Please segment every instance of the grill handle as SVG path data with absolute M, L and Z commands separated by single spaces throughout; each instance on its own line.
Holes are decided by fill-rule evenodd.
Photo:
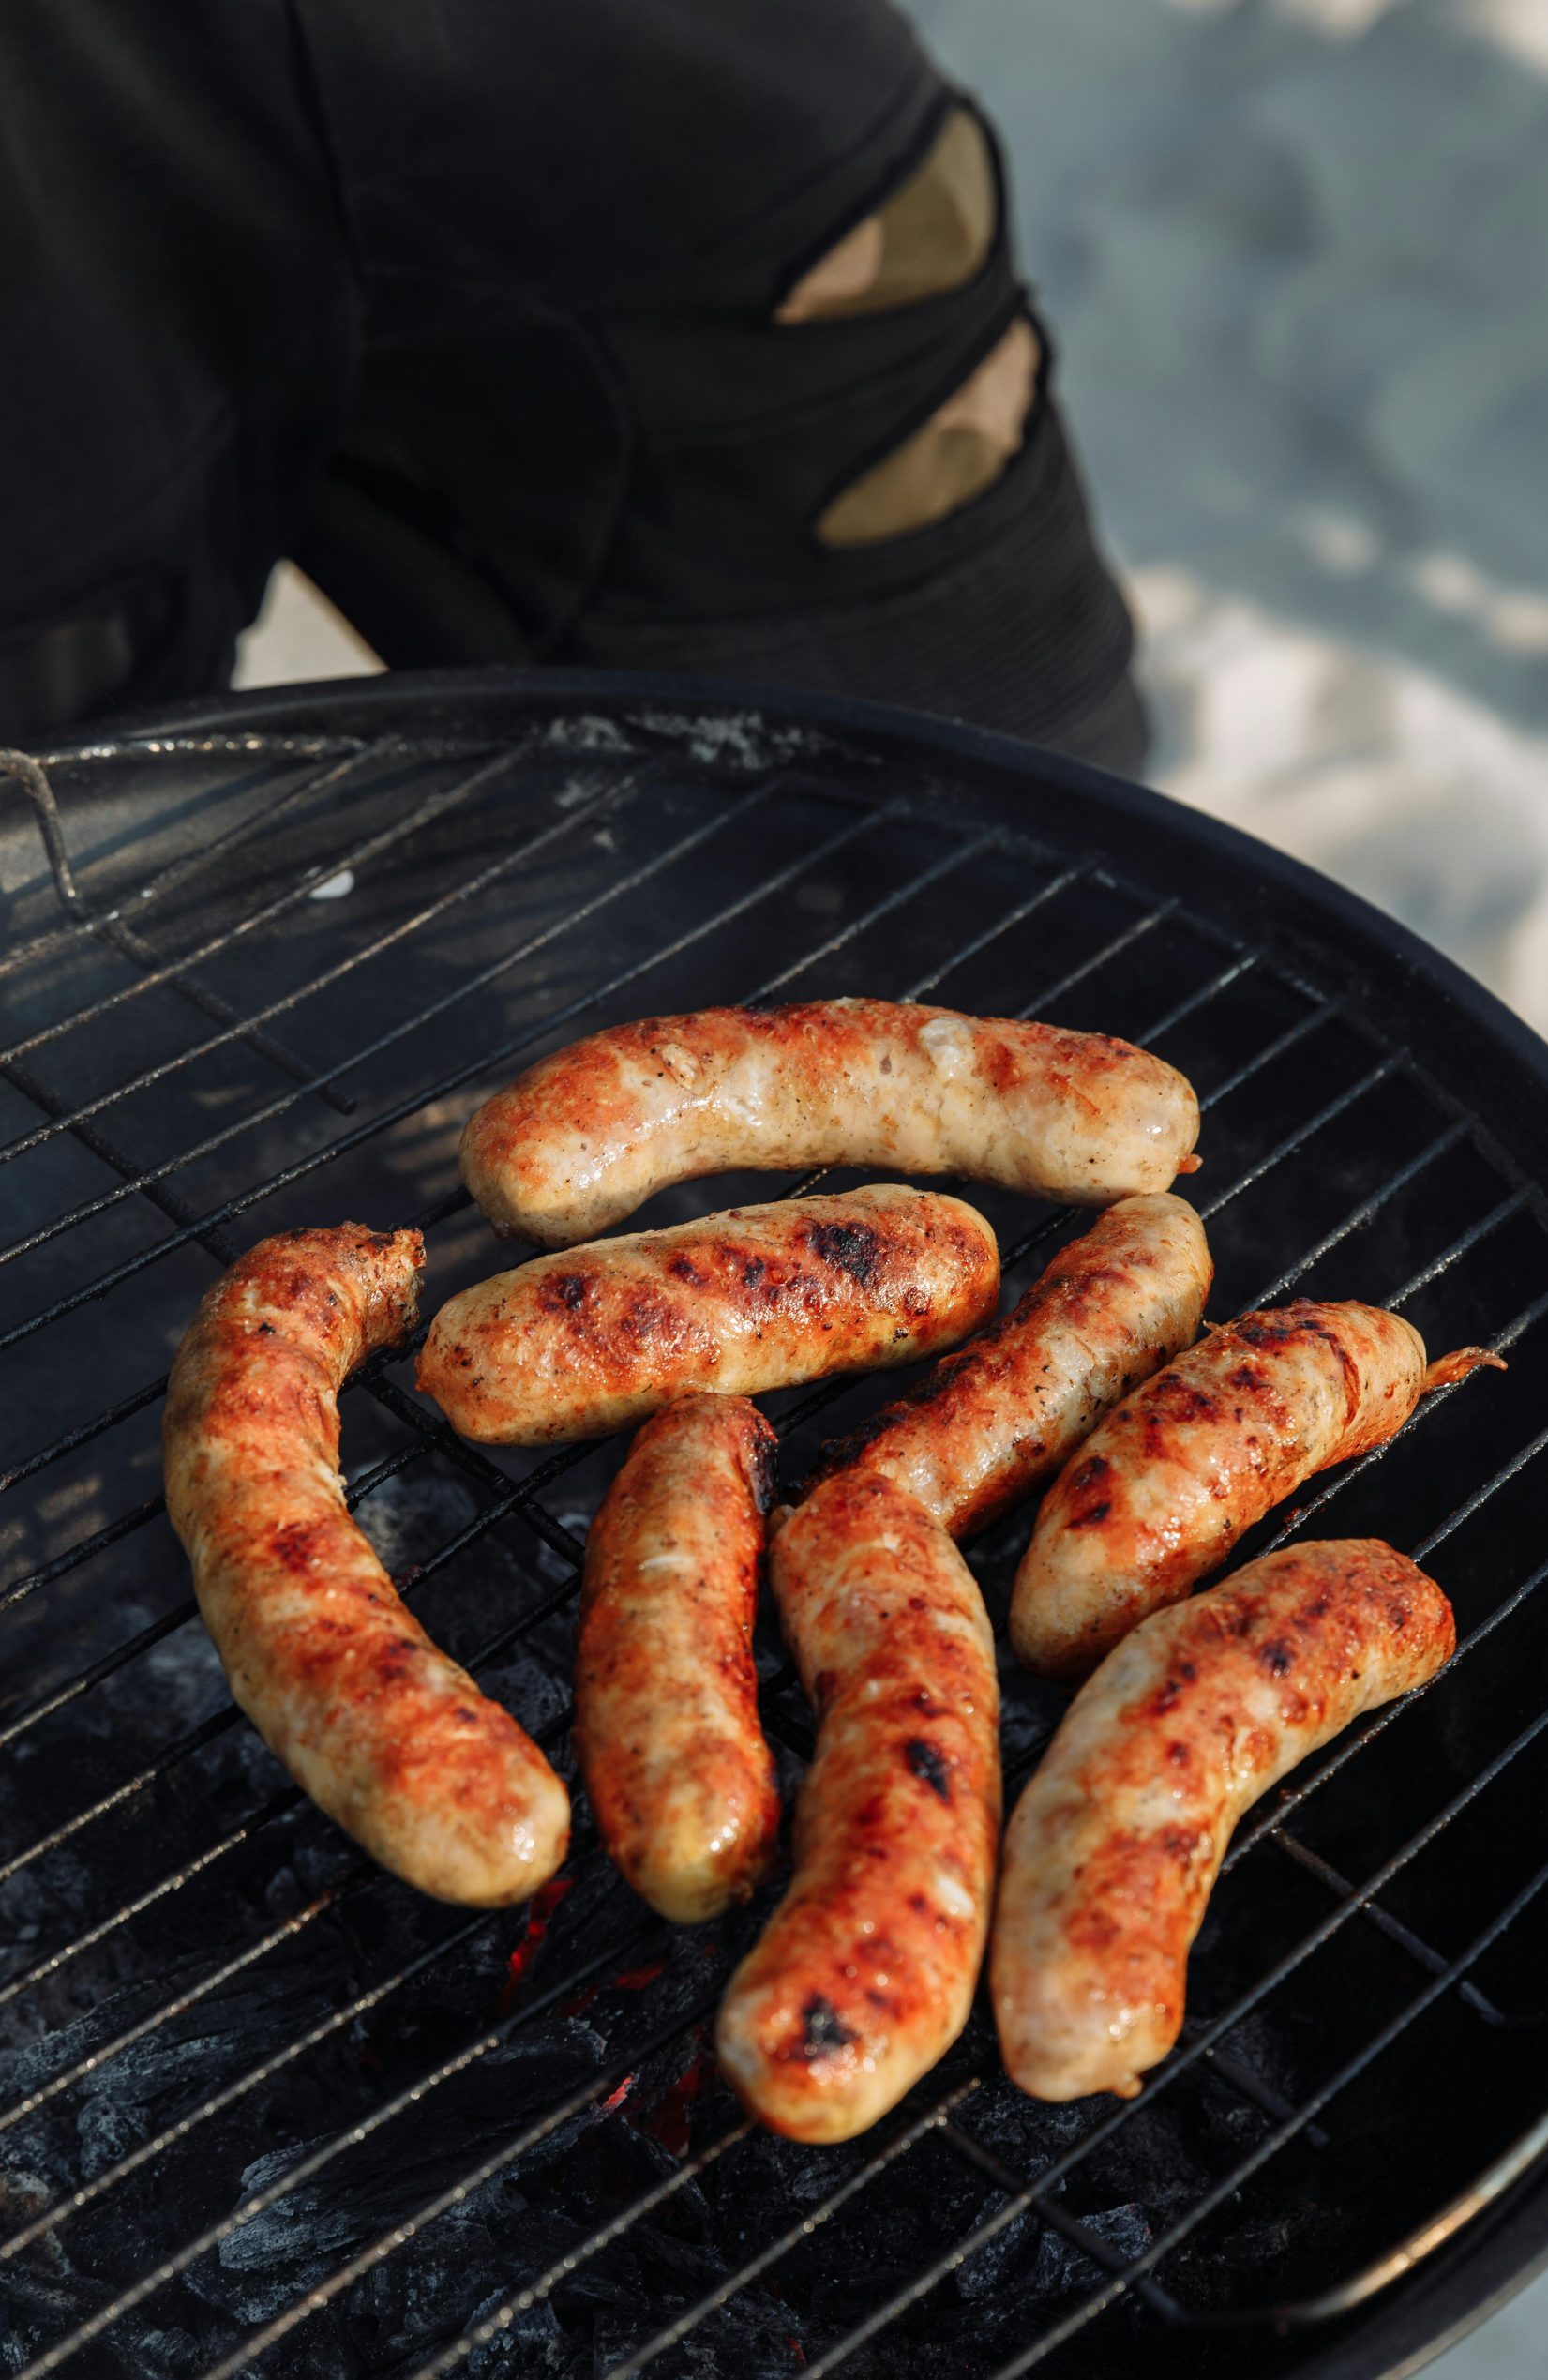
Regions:
M 1544 2113 L 1451 2201 L 1352 2275 L 1315 2296 L 1252 2309 L 1210 2312 L 1183 2310 L 1165 2297 L 1160 2311 L 1194 2329 L 1273 2328 L 1282 2331 L 1315 2326 L 1350 2312 L 1421 2265 L 1518 2181 L 1548 2148 L 1548 2111 Z

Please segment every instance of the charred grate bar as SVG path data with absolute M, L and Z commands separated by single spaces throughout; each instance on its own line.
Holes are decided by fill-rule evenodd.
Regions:
M 1046 784 L 997 752 L 711 707 L 525 696 L 442 732 L 403 693 L 319 728 L 168 733 L 12 763 L 0 849 L 12 911 L 0 1132 L 0 1341 L 24 1368 L 26 1426 L 0 1455 L 0 1612 L 15 1644 L 0 1692 L 0 1740 L 20 1790 L 0 1818 L 0 2001 L 16 2044 L 0 2085 L 0 2273 L 13 2372 L 284 2372 L 299 2346 L 363 2372 L 558 2371 L 969 2372 L 1110 2371 L 1119 2323 L 1150 2371 L 1224 2374 L 1245 2326 L 1268 2372 L 1291 2371 L 1395 2275 L 1530 2164 L 1539 2126 L 1501 2125 L 1500 2076 L 1519 2119 L 1548 2103 L 1538 1994 L 1543 1841 L 1518 1818 L 1548 1774 L 1548 1714 L 1524 1685 L 1548 1621 L 1531 1516 L 1548 1436 L 1528 1426 L 1548 1358 L 1548 1247 L 1537 1155 L 1510 1100 L 1433 1059 L 1417 1017 L 1302 920 L 1168 854 L 1092 781 Z M 719 1985 L 756 1915 L 669 1938 L 611 1875 L 583 1817 L 561 1891 L 455 1923 L 355 1859 L 256 1748 L 212 1670 L 157 1490 L 154 1429 L 165 1359 L 209 1269 L 264 1229 L 345 1212 L 428 1227 L 437 1290 L 503 1261 L 452 1181 L 460 1117 L 504 1071 L 613 1014 L 848 989 L 1113 1029 L 1159 1046 L 1198 1082 L 1209 1125 L 1197 1197 L 1220 1258 L 1220 1312 L 1305 1288 L 1406 1304 L 1436 1345 L 1474 1336 L 1510 1350 L 1521 1394 L 1431 1398 L 1395 1445 L 1327 1481 L 1261 1543 L 1315 1527 L 1380 1530 L 1434 1563 L 1464 1622 L 1453 1667 L 1335 1747 L 1243 1829 L 1198 1953 L 1185 2043 L 1135 2103 L 1047 2111 L 1008 2090 L 982 2011 L 948 2062 L 874 2138 L 826 2153 L 773 2142 L 740 2118 L 703 2048 Z M 396 1355 L 367 1366 L 345 1405 L 352 1502 L 435 1628 L 567 1763 L 566 1649 L 584 1527 L 620 1449 L 567 1448 L 537 1463 L 462 1445 L 412 1393 Z M 1079 1218 L 971 1191 L 992 1213 L 1016 1291 Z M 1006 1783 L 1014 1792 L 1056 1721 L 1062 1696 L 1007 1674 Z M 793 1780 L 810 1740 L 799 1691 L 770 1644 L 764 1713 Z M 880 1392 L 834 1381 L 784 1402 L 781 1433 L 804 1460 L 830 1407 Z M 974 1556 L 998 1622 L 1020 1538 L 1013 1521 Z M 672 1216 L 728 1202 L 714 1182 L 669 1195 Z M 1380 2181 L 1339 2190 L 1375 2131 Z

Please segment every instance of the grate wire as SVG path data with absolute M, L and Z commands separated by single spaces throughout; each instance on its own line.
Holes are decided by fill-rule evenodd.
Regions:
M 1335 1906 L 1222 2014 L 1195 2030 L 1146 2092 L 1147 2105 L 1176 2078 L 1210 2066 L 1273 2119 L 1270 2135 L 1137 2260 L 1104 2247 L 1109 2279 L 996 2379 L 1029 2369 L 1129 2288 L 1164 2295 L 1148 2277 L 1166 2253 L 1315 2117 L 1437 1999 L 1460 1984 L 1464 1999 L 1485 2014 L 1494 2007 L 1465 1978 L 1477 1961 L 1539 1891 L 1547 1869 L 1451 1961 L 1376 1905 L 1376 1895 L 1548 1727 L 1547 1713 L 1527 1726 L 1424 1827 L 1358 1887 L 1322 1861 L 1319 1879 Z M 99 1273 L 0 1338 L 7 1346 L 105 1294 L 174 1248 L 202 1242 L 223 1262 L 222 1225 L 271 1195 L 449 1095 L 795 883 L 801 875 L 880 829 L 925 814 L 908 794 L 864 804 L 822 843 L 566 1004 L 202 1215 L 179 1201 L 175 1230 L 127 1262 Z M 1180 927 L 1229 955 L 1139 1036 L 1148 1041 L 1207 1013 L 1210 1003 L 1253 978 L 1270 979 L 1304 1002 L 1302 1013 L 1239 1062 L 1203 1095 L 1210 1110 L 1320 1032 L 1344 1022 L 1344 1003 L 1305 985 L 1261 948 L 1245 946 L 1175 898 L 1156 902 L 1088 862 L 1055 866 L 1045 881 L 984 925 L 895 996 L 916 997 L 1092 881 L 1135 904 L 1135 914 L 1026 1003 L 1024 1014 L 1061 999 L 1165 926 Z M 1355 1915 L 1369 1919 L 1427 1970 L 1428 1981 L 1403 2011 L 1298 2107 L 1287 2104 L 1222 2047 L 1225 2035 Z M 327 1071 L 306 1065 L 293 1088 L 155 1167 L 136 1166 L 108 1143 L 120 1182 L 98 1199 L 88 1201 L 3 1252 L 14 1258 L 103 1211 L 141 1196 L 167 1213 L 164 1178 L 285 1113 L 792 790 L 792 772 L 778 769 L 747 790 L 730 791 L 714 815 Z M 414 1572 L 413 1591 L 509 1517 L 518 1516 L 572 1573 L 482 1649 L 477 1663 L 497 1658 L 572 1597 L 581 1547 L 572 1529 L 538 1500 L 589 1449 L 564 1449 L 519 1481 L 464 1444 L 375 1366 L 358 1385 L 409 1432 L 409 1442 L 353 1484 L 352 1503 L 426 1456 L 447 1460 L 490 1500 Z M 38 1080 L 39 1102 L 59 1110 L 0 1151 L 1 1163 L 89 1121 L 125 1095 L 155 1084 L 327 988 L 500 881 L 521 858 L 649 791 L 656 762 L 609 781 L 604 770 L 583 803 L 537 836 L 422 905 L 412 917 L 293 991 L 221 1018 L 221 1032 L 72 1108 Z M 690 2030 L 714 1996 L 698 2000 L 275 2315 L 204 2375 L 218 2380 L 247 2367 L 412 2237 L 579 2112 L 608 2098 L 620 2074 Z M 613 1940 L 520 2008 L 505 2026 L 466 2046 L 405 2093 L 392 2095 L 339 2143 L 326 2143 L 219 2224 L 207 2227 L 24 2367 L 26 2374 L 54 2370 L 176 2274 L 379 2125 L 464 2069 L 511 2028 L 534 2022 L 585 1979 L 616 1961 L 633 1936 Z M 0 2243 L 0 2261 L 12 2257 L 420 1975 L 487 1926 L 493 1912 L 456 1928 L 417 1956 L 361 1991 Z M 485 791 L 505 782 L 529 756 L 504 749 L 179 958 L 151 964 L 115 992 L 83 1004 L 12 1051 L 13 1057 L 128 1003 L 155 982 L 170 983 L 262 925 L 274 922 L 341 866 L 406 844 L 425 825 Z M 0 2132 L 55 2098 L 252 1966 L 347 1897 L 379 1881 L 375 1870 L 355 1868 L 89 2055 L 51 2076 L 0 2116 Z M 420 2368 L 415 2380 L 433 2380 L 488 2342 L 712 2163 L 736 2150 L 751 2129 L 744 2122 L 727 2128 Z M 768 979 L 750 997 L 767 998 L 976 862 L 998 851 L 1057 865 L 1049 848 L 999 829 L 960 836 L 937 858 Z M 274 1796 L 173 1873 L 0 1987 L 0 2001 L 36 1988 L 72 1957 L 203 1875 L 215 1860 L 303 1801 L 293 1789 Z M 1282 1292 L 1460 1148 L 1487 1146 L 1467 1115 L 1458 1115 L 1351 1207 L 1259 1294 Z M 1406 1049 L 1382 1047 L 1355 1079 L 1284 1136 L 1201 1211 L 1215 1216 L 1393 1079 L 1416 1075 Z M 908 2119 L 881 2148 L 813 2210 L 799 2237 L 831 2219 L 867 2181 L 937 2133 L 986 2169 L 989 2153 L 954 2121 L 979 2084 L 976 2075 Z M 145 1768 L 0 1867 L 1 1882 L 189 1759 L 235 1721 L 234 1709 L 214 1712 Z M 1287 1818 L 1420 1698 L 1410 1697 L 1379 1714 L 1253 1827 L 1242 1830 L 1226 1866 L 1269 1839 L 1310 1870 L 1318 1859 L 1288 1832 Z M 0 1730 L 0 1746 L 62 1710 L 187 1623 L 194 1607 L 186 1600 L 50 1693 Z M 769 2244 L 611 2370 L 618 2380 L 646 2365 L 751 2285 L 796 2242 L 796 2233 Z M 810 2371 L 834 2371 L 1013 2217 L 1002 2207 L 909 2287 L 826 2350 Z M 1394 1293 L 1393 1303 L 1419 1294 L 1540 1200 L 1519 1181 Z M 147 1499 L 8 1586 L 0 1611 L 54 1582 L 157 1518 L 161 1502 Z M 11 1468 L 0 1488 L 19 1484 L 156 1402 L 165 1381 L 157 1380 L 105 1408 Z M 1420 1544 L 1427 1557 L 1548 1447 L 1548 1430 L 1525 1444 Z M 1030 2184 L 1016 2181 L 1023 2211 L 1123 2125 L 1133 2112 L 1125 2107 L 1103 2120 Z M 1510 1589 L 1463 1642 L 1461 1658 L 1523 1608 L 1548 1565 Z M 1006 1251 L 1007 1269 L 1021 1261 L 1070 1219 L 1064 1211 L 1040 1220 Z M 1349 1467 L 1294 1518 L 1299 1530 L 1381 1454 Z M 163 872 L 146 891 L 164 894 L 193 876 L 208 853 L 192 854 Z M 1548 1296 L 1533 1301 L 1496 1337 L 1510 1346 L 1548 1312 Z M 380 758 L 374 747 L 350 751 L 330 762 L 334 783 Z M 844 1393 L 844 1383 L 826 1384 L 787 1417 L 788 1428 Z M 279 798 L 289 807 L 329 782 L 329 772 L 290 787 Z M 71 917 L 58 934 L 96 934 L 102 919 Z M 223 852 L 248 830 L 235 828 L 208 850 Z M 1055 2228 L 1072 2228 L 1058 2208 L 1044 2209 Z M 452 1193 L 439 1207 L 452 1213 L 467 1202 Z

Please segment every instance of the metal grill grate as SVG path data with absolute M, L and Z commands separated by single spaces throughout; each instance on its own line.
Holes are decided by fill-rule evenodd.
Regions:
M 3 1455 L 0 1737 L 12 1785 L 0 1816 L 0 2000 L 14 2046 L 0 2081 L 0 2353 L 13 2372 L 630 2372 L 1083 2373 L 1232 2372 L 1245 2326 L 1259 2372 L 1306 2369 L 1308 2329 L 1346 2335 L 1413 2228 L 1433 2252 L 1544 2145 L 1548 2023 L 1536 1979 L 1548 1929 L 1540 1497 L 1548 1224 L 1510 1101 L 1408 1032 L 1435 1016 L 1396 959 L 1374 981 L 1272 903 L 1257 911 L 1205 837 L 1178 863 L 1093 784 L 1084 804 L 985 761 L 737 710 L 525 700 L 470 732 L 400 694 L 354 731 L 166 736 L 10 764 L 0 871 L 10 907 L 0 1073 L 0 1338 L 13 1371 Z M 741 2121 L 704 2054 L 717 1991 L 764 1910 L 671 1936 L 611 1876 L 580 1807 L 570 1867 L 530 1911 L 454 1920 L 360 1862 L 265 1756 L 225 1696 L 156 1486 L 162 1366 L 212 1270 L 265 1230 L 349 1215 L 429 1230 L 428 1306 L 503 1257 L 454 1183 L 455 1134 L 473 1101 L 532 1055 L 609 1017 L 729 999 L 858 990 L 1101 1027 L 1150 1044 L 1192 1074 L 1207 1110 L 1197 1196 L 1220 1262 L 1214 1312 L 1304 1289 L 1401 1306 L 1437 1346 L 1480 1337 L 1511 1354 L 1510 1382 L 1435 1396 L 1393 1447 L 1332 1477 L 1243 1550 L 1301 1531 L 1388 1534 L 1431 1566 L 1458 1605 L 1464 1649 L 1439 1681 L 1343 1740 L 1242 1829 L 1195 1959 L 1185 2043 L 1136 2102 L 1041 2109 L 1003 2083 L 982 2010 L 950 2058 L 878 2136 L 829 2152 L 773 2141 Z M 369 1364 L 344 1404 L 352 1503 L 437 1635 L 511 1704 L 567 1773 L 567 1636 L 585 1524 L 622 1450 L 581 1446 L 538 1461 L 461 1446 L 412 1392 L 401 1354 Z M 999 1228 L 1015 1295 L 1078 1220 L 972 1189 Z M 1063 1699 L 1005 1665 L 1007 1793 L 1025 1778 Z M 772 1640 L 762 1650 L 765 1716 L 791 1783 L 811 1743 L 801 1695 Z M 843 1398 L 847 1422 L 878 1389 L 840 1382 L 775 1402 L 783 1438 L 804 1458 Z M 1025 1515 L 974 1549 L 999 1622 Z M 744 1177 L 674 1191 L 646 1219 L 705 1212 L 770 1183 Z

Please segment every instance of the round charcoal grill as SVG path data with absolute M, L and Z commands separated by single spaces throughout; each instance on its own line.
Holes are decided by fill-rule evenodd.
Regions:
M 1207 2380 L 1407 2372 L 1522 2280 L 1548 2248 L 1548 1560 L 1540 1521 L 1548 1445 L 1548 1053 L 1474 984 L 1358 902 L 1253 844 L 1155 798 L 1002 741 L 885 714 L 683 685 L 538 675 L 412 678 L 234 700 L 25 763 L 0 776 L 3 1479 L 0 1872 L 0 2366 L 30 2374 L 623 2374 Z M 255 1237 L 308 1221 L 422 1222 L 431 1249 L 426 1303 L 508 1261 L 456 1185 L 456 1133 L 473 1102 L 541 1051 L 609 1019 L 736 999 L 853 993 L 910 997 L 1117 1032 L 1160 1049 L 1199 1086 L 1205 1169 L 1192 1179 L 1220 1264 L 1212 1314 L 1300 1291 L 1401 1306 L 1435 1348 L 1488 1340 L 1511 1366 L 1430 1400 L 1390 1450 L 1321 1480 L 1243 1545 L 1243 1559 L 1292 1534 L 1383 1534 L 1428 1565 L 1456 1602 L 1464 1649 L 1438 1681 L 1318 1755 L 1241 1829 L 1194 1959 L 1185 2040 L 1135 2101 L 1040 2107 L 1003 2081 L 983 2008 L 945 2063 L 873 2135 L 828 2151 L 775 2141 L 743 2122 L 706 2049 L 718 1990 L 769 1904 L 689 1934 L 662 1928 L 609 1870 L 580 1803 L 569 1867 L 526 1911 L 457 1914 L 377 1874 L 293 1788 L 229 1703 L 160 1503 L 157 1434 L 166 1363 L 202 1289 Z M 405 1358 L 372 1364 L 344 1397 L 344 1447 L 357 1514 L 431 1630 L 567 1765 L 568 1655 L 579 1550 L 618 1443 L 533 1458 L 462 1447 L 413 1394 Z M 855 1382 L 771 1400 L 791 1471 L 881 1392 Z M 1079 1218 L 971 1189 L 999 1229 L 1016 1295 Z M 1063 1699 L 1005 1664 L 1008 1792 L 1024 1782 Z M 794 1786 L 810 1720 L 772 1634 L 761 1651 L 767 1725 Z M 782 1187 L 746 1175 L 674 1191 L 647 1218 L 672 1219 Z M 973 1563 L 1000 1622 L 1025 1514 L 978 1545 Z

